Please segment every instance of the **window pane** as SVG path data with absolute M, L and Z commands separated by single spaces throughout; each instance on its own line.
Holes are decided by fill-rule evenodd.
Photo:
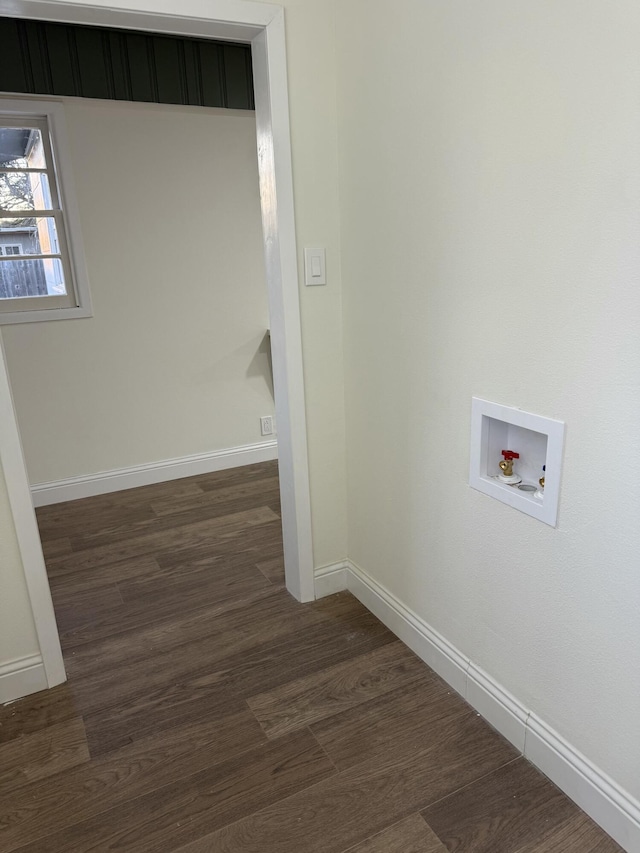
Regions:
M 46 168 L 43 148 L 41 132 L 38 128 L 26 128 L 0 127 L 0 168 L 14 168 L 18 169 L 31 168 Z
M 32 296 L 65 295 L 66 293 L 62 264 L 59 259 L 54 258 L 44 260 L 40 259 L 34 260 L 8 260 L 0 262 L 0 299 L 22 298 Z
M 41 209 L 47 210 L 52 208 L 52 202 L 47 174 L 43 172 L 22 172 L 14 171 L 0 173 L 0 208 L 9 211 L 15 211 Z
M 61 254 L 55 220 L 53 217 L 26 217 L 22 219 L 0 218 L 0 255 Z

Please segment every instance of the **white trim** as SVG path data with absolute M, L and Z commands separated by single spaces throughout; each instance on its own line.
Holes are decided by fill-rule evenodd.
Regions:
M 41 654 L 36 654 L 0 665 L 0 705 L 11 702 L 28 695 L 47 689 L 49 687 Z
M 640 803 L 505 689 L 361 568 L 348 560 L 343 572 L 347 577 L 347 587 L 357 598 L 459 693 L 495 728 L 573 800 L 629 853 L 640 852 Z M 329 567 L 317 570 L 321 582 L 325 574 L 330 576 Z
M 532 712 L 527 723 L 525 756 L 572 799 L 597 823 L 602 827 L 629 853 L 638 853 L 640 849 L 640 803 Z
M 0 337 L 0 461 L 2 466 L 35 626 L 48 686 L 52 687 L 65 681 L 66 677 L 57 627 L 40 539 L 28 482 L 27 474 L 6 366 L 4 350 Z
M 316 568 L 314 572 L 315 594 L 315 598 L 318 599 L 343 591 L 347 589 L 348 575 L 348 564 L 345 560 Z
M 461 695 L 465 696 L 466 674 L 470 662 L 450 643 L 416 614 L 404 605 L 380 584 L 349 560 L 348 589 L 395 634 L 424 661 L 452 686 Z
M 288 101 L 284 12 L 279 8 L 268 25 L 252 42 L 259 178 L 268 294 L 276 421 L 278 425 L 285 576 L 287 589 L 298 601 L 314 600 L 313 555 L 302 347 L 298 282 L 298 273 Z
M 271 460 L 279 458 L 277 440 L 218 450 L 213 452 L 165 460 L 46 483 L 34 484 L 31 488 L 34 506 L 39 507 L 183 478 Z
M 56 22 L 83 24 L 113 28 L 135 29 L 189 36 L 249 42 L 270 24 L 275 15 L 282 11 L 280 6 L 249 0 L 184 0 L 179 4 L 171 0 L 136 0 L 135 5 L 128 0 L 111 0 L 102 4 L 85 5 L 85 0 L 69 0 L 62 2 L 55 0 L 12 0 L 10 11 L 5 6 L 5 11 L 15 17 Z M 179 5 L 180 13 L 175 13 Z
M 465 698 L 481 715 L 523 754 L 525 750 L 526 732 L 526 726 L 529 713 L 518 700 L 478 666 L 470 661 L 467 671 Z

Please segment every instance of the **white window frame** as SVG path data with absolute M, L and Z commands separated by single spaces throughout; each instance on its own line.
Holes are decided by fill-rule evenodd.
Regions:
M 47 155 L 49 176 L 56 182 L 51 186 L 51 192 L 56 204 L 55 219 L 67 292 L 66 296 L 49 295 L 0 300 L 0 325 L 90 317 L 92 312 L 85 258 L 82 241 L 79 212 L 75 195 L 64 111 L 62 102 L 21 98 L 1 97 L 0 102 L 0 116 L 11 122 L 15 120 L 17 126 L 39 126 L 43 132 L 43 141 Z M 30 211 L 31 216 L 52 216 L 49 211 Z
M 0 245 L 0 254 L 9 257 L 14 257 L 17 253 L 17 255 L 22 255 L 23 253 L 22 243 L 15 243 L 13 244 L 4 244 Z M 11 252 L 7 252 L 8 249 L 18 249 L 18 253 Z

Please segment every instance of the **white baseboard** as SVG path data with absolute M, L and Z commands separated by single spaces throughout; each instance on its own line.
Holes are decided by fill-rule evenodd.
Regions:
M 526 736 L 526 729 L 529 712 L 520 702 L 489 675 L 471 661 L 467 671 L 465 699 L 497 730 L 521 752 L 525 754 Z
M 397 636 L 465 698 L 467 702 L 574 801 L 629 853 L 640 853 L 640 803 L 605 774 L 486 673 L 361 568 L 350 561 L 316 569 L 316 598 L 347 588 Z
M 469 662 L 445 638 L 433 629 L 377 582 L 354 564 L 350 562 L 348 573 L 348 589 L 397 636 L 461 695 L 465 696 L 466 672 Z
M 534 714 L 530 713 L 527 723 L 525 753 L 528 759 L 543 772 L 629 853 L 640 853 L 640 803 Z
M 0 705 L 4 704 L 48 688 L 47 679 L 41 655 L 37 654 L 0 665 Z
M 342 561 L 314 569 L 315 598 L 319 599 L 347 589 L 347 582 L 348 562 Z
M 34 506 L 38 507 L 157 483 L 272 460 L 278 458 L 277 440 L 271 440 L 264 442 L 219 450 L 203 454 L 194 455 L 108 471 L 46 483 L 33 484 L 31 488 Z

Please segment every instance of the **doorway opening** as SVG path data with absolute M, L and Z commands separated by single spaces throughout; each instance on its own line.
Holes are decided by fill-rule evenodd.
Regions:
M 278 427 L 284 554 L 287 589 L 301 601 L 313 599 L 313 580 L 305 418 L 293 205 L 282 10 L 277 7 L 234 1 L 209 4 L 209 16 L 203 19 L 198 2 L 174 4 L 173 15 L 157 16 L 147 10 L 119 11 L 98 6 L 87 9 L 73 4 L 24 2 L 19 10 L 22 17 L 114 26 L 217 38 L 231 38 L 251 43 L 254 69 L 260 196 L 268 292 L 276 419 Z M 4 438 L 0 449 L 42 655 L 42 663 L 48 687 L 60 682 L 64 675 L 46 575 L 39 544 L 22 458 L 7 464 L 8 455 L 20 445 L 6 375 L 0 386 Z

